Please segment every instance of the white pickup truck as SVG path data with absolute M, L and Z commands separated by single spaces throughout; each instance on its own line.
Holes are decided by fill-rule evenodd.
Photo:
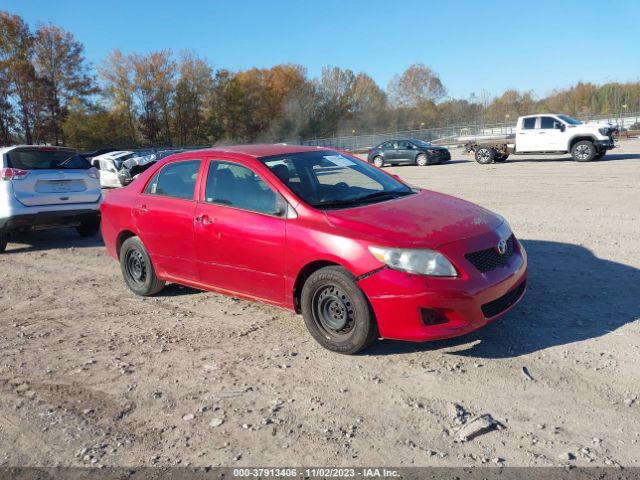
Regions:
M 466 150 L 474 153 L 476 161 L 481 164 L 489 164 L 495 162 L 503 162 L 512 154 L 559 154 L 570 153 L 575 161 L 586 162 L 603 157 L 607 150 L 614 148 L 613 134 L 616 128 L 606 124 L 585 124 L 569 116 L 562 114 L 538 114 L 519 117 L 515 134 L 496 136 L 477 137 L 469 141 L 465 145 Z

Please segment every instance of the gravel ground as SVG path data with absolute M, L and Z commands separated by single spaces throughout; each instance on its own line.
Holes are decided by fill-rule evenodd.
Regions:
M 640 415 L 640 141 L 630 141 L 603 160 L 581 165 L 566 158 L 511 157 L 506 164 L 482 166 L 456 151 L 450 164 L 425 167 L 396 167 L 389 169 L 411 183 L 462 197 L 505 215 L 530 254 L 530 287 L 521 305 L 506 318 L 471 335 L 449 341 L 417 344 L 383 340 L 360 356 L 342 356 L 323 350 L 308 336 L 301 318 L 284 310 L 172 285 L 155 298 L 137 298 L 125 288 L 117 263 L 107 256 L 99 239 L 79 239 L 72 230 L 40 232 L 17 239 L 0 258 L 0 465 L 103 465 L 108 466 L 173 465 L 275 466 L 292 465 L 380 466 L 555 465 L 563 464 L 639 466 Z M 459 430 L 484 413 L 504 427 L 461 442 Z

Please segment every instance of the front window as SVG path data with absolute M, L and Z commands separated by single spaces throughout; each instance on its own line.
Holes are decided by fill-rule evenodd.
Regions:
M 8 152 L 8 167 L 23 170 L 46 170 L 53 169 L 57 170 L 70 169 L 79 169 L 86 170 L 92 166 L 85 159 L 72 150 L 50 149 L 44 148 L 17 149 Z
M 543 129 L 555 129 L 560 128 L 561 124 L 561 122 L 557 120 L 557 119 L 553 117 L 543 116 L 540 120 L 540 128 Z
M 346 208 L 384 201 L 415 193 L 412 189 L 370 165 L 334 151 L 312 151 L 262 158 L 261 161 L 286 185 L 307 204 L 319 209 Z
M 212 161 L 210 164 L 205 193 L 205 202 L 224 205 L 259 213 L 274 215 L 279 213 L 279 199 L 274 191 L 254 172 L 248 168 L 237 164 L 220 161 Z
M 557 117 L 565 122 L 570 125 L 580 125 L 583 123 L 582 122 L 576 119 L 566 115 L 562 114 L 561 114 L 557 116 Z

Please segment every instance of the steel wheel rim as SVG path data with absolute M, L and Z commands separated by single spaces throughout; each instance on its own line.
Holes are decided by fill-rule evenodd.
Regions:
M 355 308 L 352 300 L 343 289 L 335 285 L 328 285 L 317 290 L 314 294 L 312 300 L 312 309 L 314 321 L 318 327 L 325 335 L 335 338 L 345 338 L 353 331 L 355 324 Z
M 427 157 L 424 155 L 419 155 L 417 161 L 417 162 L 419 166 L 423 166 L 427 164 Z
M 374 165 L 378 167 L 381 167 L 383 165 L 383 161 L 380 157 L 376 157 L 374 160 Z
M 132 281 L 137 284 L 144 284 L 147 277 L 147 269 L 145 259 L 142 253 L 138 249 L 133 249 L 126 253 L 125 266 L 127 274 Z
M 581 159 L 586 159 L 590 155 L 591 151 L 589 146 L 585 145 L 578 145 L 576 148 L 575 153 L 576 151 L 576 156 Z

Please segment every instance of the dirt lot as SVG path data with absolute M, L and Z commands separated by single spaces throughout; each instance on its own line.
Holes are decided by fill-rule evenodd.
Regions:
M 530 259 L 530 288 L 522 304 L 506 318 L 474 334 L 451 341 L 419 344 L 383 341 L 361 356 L 347 357 L 324 351 L 308 336 L 301 318 L 287 311 L 172 285 L 156 298 L 138 299 L 125 288 L 117 263 L 106 255 L 99 239 L 82 241 L 72 231 L 42 232 L 18 239 L 0 259 L 0 465 L 270 465 L 453 466 L 489 464 L 520 465 L 639 465 L 640 422 L 640 141 L 631 141 L 601 161 L 582 165 L 568 159 L 512 157 L 506 164 L 482 166 L 454 151 L 453 161 L 446 165 L 390 169 L 411 183 L 463 197 L 505 215 L 525 245 Z M 506 427 L 463 443 L 456 432 L 468 417 L 487 413 Z

